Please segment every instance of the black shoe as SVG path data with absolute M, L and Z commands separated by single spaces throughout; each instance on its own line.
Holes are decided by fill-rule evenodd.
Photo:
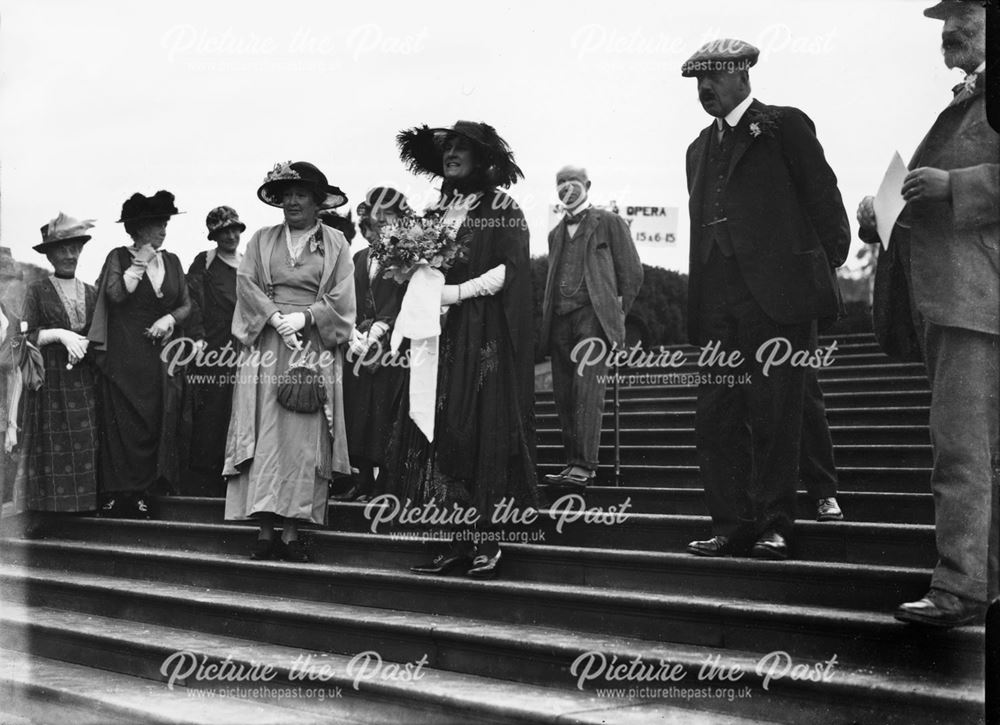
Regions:
M 444 575 L 458 569 L 466 571 L 471 563 L 471 557 L 469 551 L 458 551 L 454 549 L 437 556 L 430 562 L 414 566 L 410 568 L 410 572 L 421 574 L 439 574 Z
M 275 558 L 276 550 L 276 541 L 280 544 L 280 540 L 274 539 L 258 539 L 251 553 L 251 559 L 256 560 L 270 560 Z
M 693 541 L 688 544 L 687 551 L 697 556 L 708 557 L 722 557 L 731 555 L 731 548 L 729 545 L 729 538 L 725 536 L 717 535 L 707 540 Z
M 471 569 L 470 567 L 465 575 L 471 578 L 486 579 L 494 579 L 497 575 L 499 566 L 502 556 L 502 551 L 498 548 L 496 553 L 491 556 L 483 555 L 478 555 L 473 559 Z
M 901 604 L 894 614 L 896 619 L 904 622 L 940 628 L 950 628 L 982 622 L 982 606 L 973 601 L 964 599 L 948 592 L 932 588 L 921 600 Z
M 556 474 L 546 474 L 544 477 L 545 481 L 550 484 L 557 484 L 561 482 L 563 477 L 567 474 L 572 470 L 572 466 L 568 466 L 560 472 Z
M 135 518 L 146 520 L 149 520 L 153 518 L 151 503 L 145 496 L 140 496 L 135 499 L 134 504 Z
M 297 539 L 283 544 L 282 549 L 279 554 L 281 559 L 288 562 L 303 563 L 310 563 L 312 559 L 302 542 Z
M 109 497 L 104 502 L 98 511 L 98 516 L 102 517 L 115 518 L 120 516 L 120 497 Z
M 330 496 L 331 499 L 337 501 L 353 501 L 361 492 L 359 484 L 353 485 L 343 493 L 335 494 Z
M 754 545 L 751 551 L 751 557 L 754 558 L 776 560 L 784 560 L 788 558 L 788 546 L 785 537 L 779 533 L 774 531 L 770 531 L 761 536 Z

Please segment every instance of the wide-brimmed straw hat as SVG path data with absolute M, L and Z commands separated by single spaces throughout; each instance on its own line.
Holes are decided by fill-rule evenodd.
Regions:
M 452 135 L 460 135 L 470 141 L 479 149 L 486 181 L 494 186 L 509 187 L 525 175 L 515 162 L 513 153 L 509 146 L 493 127 L 487 124 L 461 120 L 449 128 L 432 128 L 426 125 L 402 131 L 397 136 L 397 145 L 400 151 L 400 156 L 411 172 L 434 177 L 443 177 L 443 148 L 445 140 Z
M 267 175 L 257 192 L 258 197 L 266 204 L 276 207 L 282 207 L 282 193 L 289 185 L 298 184 L 310 187 L 324 198 L 319 208 L 330 209 L 339 207 L 347 203 L 347 196 L 340 188 L 330 185 L 325 174 L 313 164 L 304 161 L 292 162 L 278 162 Z
M 42 243 L 35 245 L 33 249 L 43 254 L 60 245 L 70 243 L 84 244 L 93 237 L 86 232 L 94 226 L 94 220 L 80 220 L 69 216 L 60 211 L 58 215 L 49 222 L 41 227 Z

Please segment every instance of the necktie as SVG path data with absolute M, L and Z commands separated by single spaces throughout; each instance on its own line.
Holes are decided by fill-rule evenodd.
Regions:
M 566 224 L 569 226 L 580 224 L 583 220 L 586 214 L 586 210 L 584 210 L 575 215 L 571 214 L 567 212 L 565 216 Z
M 723 145 L 734 129 L 725 121 L 723 120 L 720 127 L 717 132 L 717 138 L 719 145 Z

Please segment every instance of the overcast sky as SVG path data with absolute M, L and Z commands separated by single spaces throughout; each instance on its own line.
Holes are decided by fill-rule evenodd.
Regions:
M 710 120 L 697 102 L 695 80 L 680 77 L 679 66 L 702 42 L 715 37 L 738 37 L 760 46 L 763 52 L 751 75 L 754 96 L 768 103 L 798 106 L 813 118 L 852 217 L 860 197 L 874 192 L 895 149 L 907 159 L 961 77 L 943 66 L 939 49 L 941 23 L 921 16 L 934 0 L 719 0 L 709 3 L 628 0 L 556 2 L 275 2 L 0 0 L 0 185 L 0 241 L 20 260 L 48 264 L 30 247 L 40 241 L 39 227 L 60 212 L 99 220 L 80 263 L 79 277 L 93 281 L 109 249 L 130 242 L 118 220 L 122 202 L 135 191 L 171 190 L 186 213 L 170 222 L 166 244 L 185 264 L 206 247 L 204 214 L 220 203 L 235 206 L 250 230 L 281 221 L 281 212 L 257 201 L 255 190 L 276 160 L 308 160 L 318 165 L 356 203 L 371 186 L 388 183 L 406 191 L 417 206 L 431 200 L 432 185 L 405 172 L 393 143 L 398 130 L 418 124 L 449 125 L 458 119 L 487 121 L 509 142 L 527 178 L 511 189 L 528 216 L 534 254 L 544 253 L 556 170 L 569 162 L 589 169 L 594 202 L 681 207 L 677 244 L 639 250 L 645 262 L 686 271 L 688 228 L 684 149 Z

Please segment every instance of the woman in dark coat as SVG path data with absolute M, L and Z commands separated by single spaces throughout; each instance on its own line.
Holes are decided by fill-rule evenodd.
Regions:
M 175 335 L 179 337 L 192 309 L 183 269 L 177 256 L 162 249 L 169 219 L 178 213 L 172 193 L 161 190 L 149 198 L 137 192 L 123 204 L 120 221 L 135 244 L 110 251 L 99 278 L 96 310 L 89 337 L 102 375 L 99 383 L 101 420 L 100 475 L 104 499 L 102 515 L 151 517 L 149 494 L 154 487 L 172 492 L 177 484 L 183 384 L 183 371 L 171 370 L 161 356 L 164 343 Z
M 366 501 L 371 496 L 374 480 L 374 469 L 383 466 L 385 455 L 405 377 L 405 370 L 400 366 L 387 365 L 390 333 L 400 308 L 404 287 L 394 280 L 385 278 L 376 260 L 369 256 L 370 246 L 354 254 L 355 293 L 357 300 L 357 324 L 352 334 L 346 359 L 344 379 L 345 418 L 351 465 L 358 469 L 358 483 L 338 499 Z M 404 196 L 393 188 L 376 187 L 368 192 L 365 202 L 359 206 L 359 224 L 363 235 L 370 243 L 377 239 L 380 225 L 413 214 Z
M 412 568 L 415 573 L 441 574 L 459 570 L 474 578 L 495 577 L 501 558 L 498 531 L 482 537 L 483 530 L 497 528 L 491 521 L 498 504 L 505 502 L 522 512 L 538 505 L 535 459 L 532 294 L 528 230 L 522 210 L 497 186 L 508 186 L 523 176 L 506 144 L 488 124 L 461 121 L 447 129 L 415 128 L 398 135 L 402 158 L 414 172 L 443 178 L 439 208 L 446 222 L 458 225 L 458 239 L 466 242 L 467 254 L 447 272 L 440 304 L 449 307 L 441 330 L 432 443 L 410 419 L 409 396 L 404 392 L 379 488 L 417 506 L 432 504 L 438 511 L 451 510 L 453 505 L 476 510 L 478 531 L 457 532 L 449 549 L 429 562 Z M 407 385 L 413 385 L 415 371 L 411 371 Z
M 94 225 L 89 221 L 78 221 L 61 213 L 42 229 L 43 242 L 33 248 L 47 256 L 54 269 L 54 275 L 33 283 L 26 291 L 23 319 L 28 324 L 28 340 L 39 347 L 44 363 L 44 381 L 39 390 L 25 392 L 22 438 L 27 505 L 32 511 L 83 512 L 96 510 L 98 493 L 97 470 L 98 444 L 96 374 L 92 355 L 87 354 L 89 328 L 96 300 L 96 290 L 75 277 L 77 265 L 83 245 L 92 238 L 86 232 Z
M 191 410 L 192 420 L 187 469 L 179 490 L 184 495 L 220 497 L 226 494 L 226 482 L 222 475 L 231 405 L 235 364 L 229 364 L 236 347 L 231 331 L 236 302 L 236 277 L 242 256 L 238 251 L 241 233 L 246 229 L 235 210 L 225 205 L 212 209 L 207 216 L 208 239 L 216 243 L 216 248 L 197 254 L 188 271 L 187 280 L 192 301 L 192 311 L 189 335 L 202 346 L 202 351 L 213 364 L 195 364 L 189 369 L 187 393 L 192 401 Z M 231 352 L 228 361 L 221 352 L 228 347 Z

